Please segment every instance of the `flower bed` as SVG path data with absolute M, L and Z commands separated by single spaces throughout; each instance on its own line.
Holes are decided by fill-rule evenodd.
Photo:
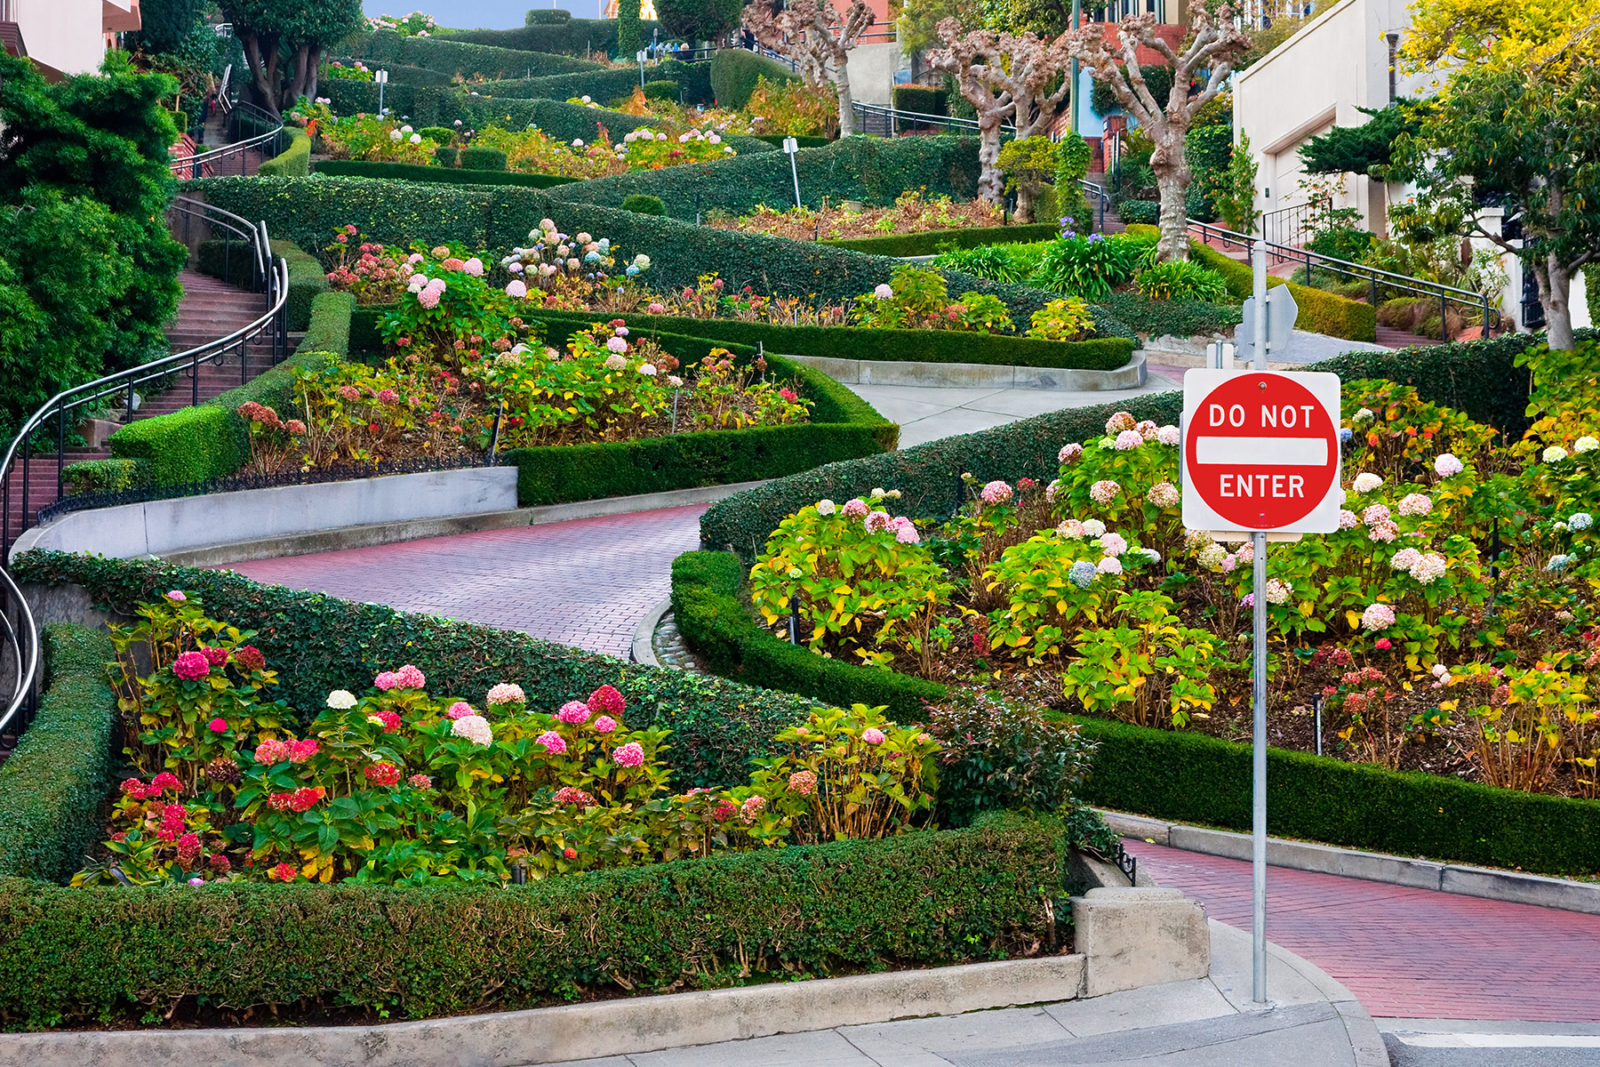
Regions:
M 1496 448 L 1495 431 L 1392 382 L 1345 382 L 1346 506 L 1336 533 L 1273 548 L 1265 590 L 1277 671 L 1269 685 L 1269 735 L 1276 743 L 1397 769 L 1418 769 L 1516 789 L 1593 798 L 1600 792 L 1593 765 L 1600 748 L 1600 716 L 1589 706 L 1588 675 L 1600 661 L 1587 580 L 1599 563 L 1592 543 L 1600 441 L 1583 431 L 1597 420 L 1584 371 L 1593 346 L 1575 355 L 1533 350 L 1536 421 L 1520 443 Z M 752 603 L 768 624 L 786 625 L 797 611 L 801 635 L 812 651 L 961 687 L 979 687 L 1112 719 L 1236 737 L 1249 733 L 1249 672 L 1243 656 L 1251 606 L 1249 545 L 1232 548 L 1180 525 L 1177 427 L 1119 412 L 1089 441 L 1064 443 L 1056 480 L 966 480 L 970 500 L 955 518 L 915 523 L 901 516 L 895 491 L 805 506 L 779 523 L 750 573 Z M 1304 709 L 1326 699 L 1324 737 L 1316 738 Z
M 734 850 L 787 820 L 786 840 L 818 833 L 832 775 L 883 762 L 855 809 L 834 808 L 851 836 L 902 826 L 926 795 L 887 783 L 921 781 L 913 764 L 934 750 L 926 734 L 863 720 L 864 709 L 806 720 L 810 705 L 786 696 L 619 662 L 497 631 L 266 586 L 230 573 L 35 552 L 17 562 L 24 581 L 81 581 L 95 598 L 126 611 L 158 591 L 120 643 L 126 652 L 153 639 L 154 658 L 120 677 L 130 756 L 143 772 L 116 789 L 119 870 L 173 884 L 170 889 L 53 887 L 16 879 L 0 883 L 0 911 L 15 936 L 0 951 L 12 973 L 30 977 L 0 1003 L 8 1027 L 132 1021 L 158 1005 L 169 1022 L 248 1023 L 283 1009 L 340 1021 L 527 1006 L 559 1000 L 1052 952 L 1059 946 L 1066 839 L 1059 823 L 989 817 L 964 830 Z M 117 717 L 103 680 L 104 638 L 52 635 L 86 643 L 80 657 L 54 656 L 37 742 L 15 758 L 61 755 L 57 716 Z M 601 825 L 622 817 L 656 820 L 702 807 L 705 833 L 678 837 L 685 859 L 651 864 Z M 0 870 L 36 876 L 17 857 L 39 853 L 77 861 L 69 818 L 50 817 L 0 835 Z M 108 777 L 106 765 L 76 762 L 56 777 L 85 815 Z M 493 821 L 489 809 L 525 786 L 548 819 Z M 417 662 L 379 675 L 363 697 L 327 689 L 341 678 L 364 677 L 397 654 Z M 647 800 L 670 764 L 682 778 L 714 789 Z M 393 806 L 448 812 L 444 820 L 382 817 Z M 559 702 L 599 677 L 617 682 L 584 702 Z M 488 689 L 473 709 L 431 694 Z M 781 761 L 755 765 L 758 784 L 727 790 L 766 751 Z M 198 599 L 244 630 L 213 627 L 198 610 Z M 461 820 L 460 838 L 420 845 Z M 522 865 L 530 884 L 510 885 L 504 869 Z M 284 849 L 296 850 L 291 868 L 243 859 L 276 860 Z M 72 751 L 95 753 L 93 739 L 73 734 Z M 478 772 L 510 758 L 501 782 Z M 519 855 L 509 837 L 532 833 Z M 0 770 L 11 782 L 30 765 Z M 288 709 L 324 707 L 313 719 Z
M 982 201 L 953 202 L 947 195 L 927 199 L 918 189 L 901 194 L 890 206 L 847 209 L 841 205 L 818 208 L 775 208 L 764 205 L 752 213 L 734 219 L 718 213 L 708 217 L 706 223 L 714 227 L 788 238 L 794 240 L 823 240 L 832 241 L 879 236 L 920 234 L 930 231 L 1001 227 L 1002 215 L 1000 208 Z

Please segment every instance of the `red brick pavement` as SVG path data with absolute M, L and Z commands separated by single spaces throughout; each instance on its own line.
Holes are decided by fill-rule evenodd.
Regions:
M 434 538 L 381 546 L 241 563 L 229 568 L 258 581 L 520 631 L 541 638 L 628 658 L 635 626 L 670 592 L 670 563 L 678 554 L 698 548 L 701 504 L 640 513 Z
M 1268 939 L 1309 960 L 1345 984 L 1375 1017 L 1600 1022 L 1600 917 L 1271 866 L 1268 872 Z M 1181 889 L 1203 903 L 1210 917 L 1247 931 L 1252 927 L 1250 863 L 1193 853 L 1128 839 L 1125 846 L 1158 883 Z

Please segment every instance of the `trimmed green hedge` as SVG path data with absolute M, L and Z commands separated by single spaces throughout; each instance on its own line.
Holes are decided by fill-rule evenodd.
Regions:
M 916 85 L 896 85 L 892 90 L 892 105 L 894 109 L 927 115 L 942 116 L 948 115 L 948 90 Z
M 824 201 L 856 200 L 873 204 L 891 204 L 908 189 L 922 189 L 928 196 L 947 195 L 959 200 L 970 200 L 976 192 L 978 169 L 976 138 L 931 136 L 894 139 L 850 138 L 795 153 L 803 203 L 817 207 Z M 688 164 L 656 171 L 642 171 L 591 180 L 553 194 L 559 199 L 616 207 L 631 193 L 659 195 L 674 219 L 695 220 L 697 212 L 719 209 L 743 216 L 763 204 L 783 208 L 793 204 L 793 178 L 788 158 L 782 152 L 763 152 L 753 157 L 744 154 L 706 164 Z
M 633 89 L 639 86 L 639 75 L 636 67 L 590 69 L 528 78 L 499 80 L 471 87 L 489 101 L 491 108 L 507 99 L 546 99 L 560 101 L 587 95 L 598 101 L 609 101 L 630 95 Z M 497 124 L 508 125 L 509 121 L 502 118 Z
M 111 642 L 105 633 L 64 624 L 45 626 L 42 630 L 46 687 L 35 719 L 0 771 L 0 877 L 63 881 L 79 869 L 104 833 L 100 815 L 116 766 L 113 751 L 117 721 L 116 698 L 106 680 L 106 663 L 114 657 Z
M 497 149 L 485 147 L 469 146 L 458 150 L 458 162 L 462 169 L 473 171 L 505 171 L 507 158 L 505 153 Z
M 455 36 L 405 37 L 393 31 L 381 30 L 354 41 L 349 53 L 374 68 L 392 63 L 423 68 L 449 75 L 489 78 L 533 77 L 578 71 L 605 69 L 598 63 L 565 55 L 502 47 L 462 40 Z
M 590 181 L 544 191 L 511 187 L 492 189 L 363 179 L 313 177 L 308 179 L 211 178 L 190 183 L 213 204 L 251 219 L 265 219 L 270 229 L 315 248 L 337 226 L 355 223 L 370 240 L 405 246 L 416 240 L 438 243 L 457 241 L 498 256 L 527 241 L 527 232 L 546 216 L 571 233 L 583 230 L 604 235 L 627 253 L 646 252 L 654 262 L 644 281 L 658 289 L 692 285 L 712 265 L 733 288 L 748 284 L 765 293 L 809 296 L 821 302 L 853 299 L 886 281 L 900 261 L 807 242 L 696 226 L 672 219 L 557 199 L 558 194 L 598 183 Z M 1004 301 L 1014 322 L 1026 323 L 1053 295 L 1027 286 L 991 282 L 958 272 L 948 272 L 950 290 L 989 293 Z M 1116 317 L 1095 309 L 1097 337 L 1134 336 Z M 698 166 L 670 168 L 683 188 L 693 188 Z M 739 157 L 712 166 L 731 167 L 759 161 Z M 910 141 L 953 141 L 945 138 L 906 138 Z M 851 143 L 888 143 L 862 137 Z
M 1059 236 L 1059 228 L 1054 224 L 1015 224 L 996 227 L 983 227 L 844 239 L 825 242 L 834 246 L 872 254 L 901 257 L 931 255 L 953 248 L 960 249 L 991 245 L 1026 243 L 1049 240 Z
M 504 185 L 544 188 L 570 183 L 580 179 L 544 174 L 531 174 L 500 170 L 472 170 L 401 163 L 390 163 L 348 160 L 326 160 L 315 163 L 315 172 L 331 176 L 364 177 L 463 185 L 495 186 Z
M 824 147 L 833 142 L 832 138 L 818 136 L 795 136 L 794 138 L 799 148 L 807 148 Z M 788 135 L 778 134 L 760 134 L 752 136 L 756 139 L 776 147 L 781 148 Z
M 565 1002 L 578 990 L 639 994 L 742 984 L 748 975 L 771 980 L 998 959 L 1060 951 L 1066 930 L 1068 845 L 1060 823 L 986 817 L 970 828 L 765 850 L 542 879 L 511 890 L 465 885 L 407 887 L 223 884 L 192 892 L 108 888 L 73 890 L 18 879 L 0 883 L 0 963 L 14 978 L 0 993 L 0 1016 L 12 1027 L 138 1022 L 144 1013 L 198 1000 L 213 1010 L 271 1009 L 292 1017 L 325 1009 L 369 1019 L 377 1011 L 410 1018 Z
M 529 24 L 520 28 L 500 30 L 474 30 L 452 33 L 449 39 L 465 43 L 537 52 L 583 56 L 591 53 L 610 54 L 617 50 L 617 19 L 594 20 L 571 18 L 558 22 Z M 660 24 L 653 20 L 645 20 L 640 23 L 642 39 L 649 40 Z M 561 10 L 536 9 L 528 11 L 528 17 L 565 14 Z
M 1288 286 L 1299 308 L 1297 328 L 1344 339 L 1371 342 L 1376 339 L 1376 310 L 1371 305 L 1269 276 L 1268 287 L 1284 284 Z M 1198 262 L 1222 275 L 1231 295 L 1241 300 L 1251 296 L 1253 282 L 1251 267 L 1197 241 L 1191 241 L 1191 255 Z
M 1238 306 L 1195 300 L 1154 300 L 1138 292 L 1112 293 L 1101 302 L 1101 306 L 1141 334 L 1152 336 L 1170 335 L 1177 337 L 1188 337 L 1225 331 L 1239 325 L 1242 311 Z
M 1600 869 L 1600 802 L 1529 794 L 1415 772 L 1399 772 L 1281 749 L 1269 749 L 1267 780 L 1269 833 L 1370 850 L 1555 874 L 1591 874 Z M 1093 773 L 1080 795 L 1089 803 L 1162 818 L 1248 831 L 1251 824 L 1251 747 L 1193 733 L 1158 730 L 1080 717 L 1084 737 L 1098 743 Z
M 217 405 L 203 404 L 125 425 L 109 437 L 108 446 L 114 457 L 141 461 L 144 483 L 155 485 L 181 485 L 235 473 L 246 461 L 249 455 L 241 447 L 236 414 Z
M 710 60 L 710 85 L 718 107 L 737 109 L 744 107 L 756 87 L 758 78 L 765 77 L 769 82 L 780 83 L 798 81 L 799 77 L 784 64 L 750 51 L 739 49 L 722 49 Z
M 797 694 L 841 705 L 855 703 L 889 707 L 894 715 L 920 722 L 925 702 L 941 700 L 947 690 L 943 685 L 882 669 L 869 668 L 821 656 L 782 640 L 763 627 L 752 611 L 745 591 L 747 566 L 732 553 L 700 551 L 682 554 L 673 561 L 671 595 L 675 624 L 691 648 L 705 658 L 715 673 L 746 684 Z
M 752 346 L 760 343 L 774 353 L 836 358 L 1026 366 L 1065 369 L 1116 369 L 1128 363 L 1135 344 L 1119 336 L 1075 342 L 1054 342 L 1020 336 L 932 330 L 865 330 L 847 327 L 788 326 L 763 323 L 628 313 L 621 316 L 633 330 L 651 333 L 659 330 Z M 568 318 L 570 313 L 540 313 L 540 319 Z M 570 316 L 591 322 L 596 316 Z
M 518 682 L 528 694 L 531 707 L 556 708 L 569 699 L 581 699 L 604 683 L 616 686 L 634 710 L 626 719 L 632 728 L 655 725 L 675 731 L 668 759 L 678 773 L 678 786 L 726 785 L 747 780 L 750 759 L 771 755 L 772 735 L 805 719 L 816 702 L 676 670 L 641 666 L 510 631 L 259 583 L 232 572 L 178 566 L 156 559 L 118 560 L 35 550 L 17 556 L 12 569 L 18 581 L 82 585 L 96 603 L 122 613 L 175 587 L 202 597 L 207 614 L 258 633 L 252 640 L 279 674 L 278 696 L 310 718 L 334 688 L 360 687 L 379 672 L 410 661 L 427 673 L 430 692 L 480 700 L 487 688 L 500 681 Z
M 261 163 L 257 174 L 269 176 L 306 176 L 309 172 L 311 144 L 310 138 L 303 129 L 285 126 L 284 131 L 289 141 L 288 147 L 278 155 Z
M 464 118 L 462 93 L 451 85 L 431 86 L 402 83 L 393 76 L 382 94 L 384 106 L 419 128 L 426 126 L 449 126 L 458 118 Z M 379 92 L 376 83 L 348 80 L 334 80 L 321 83 L 318 92 L 329 100 L 331 108 L 339 115 L 374 114 L 378 111 Z

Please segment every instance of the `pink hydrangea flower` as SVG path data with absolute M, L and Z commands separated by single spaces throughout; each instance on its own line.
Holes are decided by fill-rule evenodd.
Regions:
M 1422 516 L 1430 513 L 1433 505 L 1431 499 L 1423 493 L 1412 493 L 1402 498 L 1397 507 L 1402 516 Z
M 1005 503 L 1012 499 L 1013 493 L 1012 487 L 1002 480 L 994 480 L 983 486 L 980 495 L 983 502 L 991 506 Z
M 483 275 L 484 271 L 484 266 L 481 260 L 477 256 L 467 259 L 463 266 L 466 273 L 474 277 Z
M 1398 535 L 1398 528 L 1394 522 L 1386 519 L 1378 522 L 1371 526 L 1368 536 L 1370 541 L 1387 543 L 1392 542 Z
M 1370 526 L 1390 520 L 1391 516 L 1389 508 L 1382 504 L 1374 504 L 1363 509 L 1362 516 L 1363 523 Z
M 535 743 L 541 746 L 551 755 L 563 755 L 567 750 L 567 744 L 560 734 L 553 731 L 547 731 L 535 738 Z
M 407 783 L 412 787 L 421 791 L 427 791 L 432 789 L 433 785 L 433 781 L 428 775 L 421 773 L 417 773 L 407 777 Z
M 1181 435 L 1178 427 L 1174 425 L 1166 425 L 1158 429 L 1156 438 L 1161 444 L 1176 448 L 1181 442 Z
M 894 294 L 891 286 L 885 283 L 881 283 L 874 288 L 874 297 L 879 300 L 889 300 L 893 298 Z
M 571 725 L 578 725 L 587 721 L 591 715 L 591 711 L 588 705 L 579 701 L 569 701 L 560 708 L 556 716 L 559 721 Z
M 628 346 L 626 341 L 619 337 L 614 336 L 606 341 L 606 348 L 613 353 L 618 354 L 626 353 Z
M 878 532 L 889 529 L 893 523 L 888 513 L 880 510 L 874 510 L 867 515 L 865 521 L 865 527 L 868 532 Z
M 766 799 L 757 793 L 747 798 L 741 806 L 741 816 L 747 820 L 753 820 L 766 805 Z
M 488 747 L 493 741 L 492 728 L 487 719 L 477 715 L 469 715 L 454 721 L 450 730 L 453 736 L 467 739 L 481 747 Z
M 320 746 L 318 741 L 314 739 L 289 741 L 289 748 L 288 757 L 289 761 L 295 764 L 303 764 L 318 752 Z
M 814 772 L 806 770 L 792 772 L 787 782 L 787 790 L 802 796 L 811 796 L 816 792 L 817 780 Z
M 1163 481 L 1152 486 L 1146 495 L 1147 500 L 1152 504 L 1158 507 L 1165 508 L 1176 507 L 1180 502 L 1180 493 L 1176 486 L 1169 482 Z
M 1111 503 L 1121 491 L 1120 485 L 1113 480 L 1100 480 L 1093 483 L 1090 489 L 1090 496 L 1093 501 L 1103 506 Z
M 1340 509 L 1339 514 L 1338 525 L 1340 529 L 1353 529 L 1358 525 L 1359 521 L 1358 517 L 1353 510 L 1345 509 Z
M 847 518 L 865 518 L 869 513 L 870 509 L 864 500 L 860 498 L 852 498 L 843 505 L 840 512 Z
M 623 713 L 626 709 L 625 701 L 621 693 L 613 686 L 606 684 L 599 687 L 591 693 L 587 701 L 587 706 L 591 712 L 616 715 Z
M 920 536 L 913 523 L 908 519 L 902 516 L 894 520 L 893 526 L 897 542 L 903 544 L 920 544 Z
M 645 756 L 642 746 L 637 742 L 630 742 L 617 748 L 611 756 L 619 767 L 634 768 L 641 766 L 644 761 Z
M 1115 450 L 1130 450 L 1140 447 L 1144 442 L 1144 437 L 1136 430 L 1131 429 L 1119 432 L 1115 439 L 1114 444 Z
M 1400 550 L 1391 559 L 1390 564 L 1393 569 L 1407 571 L 1421 558 L 1422 553 L 1416 548 L 1407 547 Z
M 189 651 L 177 656 L 171 668 L 174 675 L 180 679 L 193 682 L 210 674 L 211 666 L 203 652 Z
M 1085 536 L 1086 531 L 1083 523 L 1076 519 L 1067 519 L 1057 525 L 1056 532 L 1062 537 L 1073 540 L 1080 540 Z
M 1116 533 L 1108 532 L 1098 539 L 1104 555 L 1112 557 L 1120 556 L 1127 551 L 1127 543 L 1124 537 Z
M 592 722 L 592 727 L 597 733 L 608 734 L 614 731 L 618 728 L 617 722 L 609 716 L 601 715 Z
M 486 702 L 490 707 L 511 703 L 526 704 L 526 696 L 521 686 L 514 683 L 499 683 L 489 690 L 486 697 Z
M 1083 446 L 1078 443 L 1069 443 L 1062 448 L 1058 454 L 1058 461 L 1064 465 L 1073 463 L 1080 459 L 1083 453 Z
M 875 746 L 883 743 L 886 739 L 886 735 L 880 730 L 874 727 L 869 727 L 862 732 L 861 738 L 863 742 Z
M 517 299 L 525 298 L 528 292 L 526 284 L 520 280 L 513 280 L 506 285 L 505 289 L 506 295 L 512 298 Z
M 214 733 L 223 733 L 227 731 L 228 725 L 225 719 L 218 717 L 212 719 L 208 724 L 208 729 Z
M 1447 477 L 1461 473 L 1464 469 L 1464 463 L 1452 453 L 1443 453 L 1435 458 L 1434 467 L 1436 474 L 1442 477 Z
M 373 686 L 381 691 L 388 691 L 398 687 L 398 679 L 395 672 L 385 671 L 378 674 L 374 679 Z
M 469 716 L 477 714 L 475 710 L 467 703 L 463 701 L 457 701 L 449 706 L 445 714 L 447 719 L 454 721 Z
M 433 309 L 437 307 L 440 301 L 440 291 L 429 287 L 425 287 L 417 292 L 417 298 L 420 305 L 426 309 Z
M 414 665 L 408 664 L 403 666 L 395 673 L 399 688 L 409 689 L 423 689 L 426 684 L 425 674 Z
M 256 762 L 265 766 L 270 766 L 285 761 L 288 757 L 290 749 L 288 742 L 275 739 L 268 739 L 260 743 L 256 749 L 254 755 Z
M 1100 574 L 1115 575 L 1120 575 L 1123 570 L 1122 564 L 1118 558 L 1114 556 L 1105 556 L 1096 564 L 1096 569 Z
M 1396 620 L 1396 615 L 1392 607 L 1383 603 L 1373 603 L 1364 610 L 1361 619 L 1361 625 L 1364 630 L 1376 632 L 1386 629 L 1394 624 Z
M 176 603 L 183 603 L 187 601 L 186 595 L 179 589 L 169 590 L 165 595 L 166 598 Z

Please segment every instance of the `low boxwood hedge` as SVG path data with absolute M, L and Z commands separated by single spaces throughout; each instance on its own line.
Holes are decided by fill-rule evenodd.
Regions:
M 711 60 L 709 70 L 711 88 L 718 107 L 738 109 L 744 107 L 757 85 L 758 79 L 763 77 L 770 83 L 798 82 L 799 76 L 784 64 L 750 51 L 739 49 L 721 49 Z
M 836 704 L 863 704 L 889 707 L 894 714 L 917 722 L 923 714 L 925 702 L 942 699 L 946 688 L 937 683 L 827 658 L 776 637 L 760 625 L 751 608 L 745 591 L 747 567 L 732 553 L 700 551 L 681 554 L 673 563 L 671 596 L 676 627 L 694 651 L 706 659 L 715 673 L 744 683 L 806 696 Z
M 288 138 L 288 145 L 280 154 L 264 161 L 259 165 L 258 174 L 270 176 L 306 176 L 309 172 L 311 143 L 309 137 L 304 130 L 292 127 L 285 127 L 284 132 Z
M 117 723 L 116 699 L 106 679 L 106 665 L 114 653 L 109 639 L 103 632 L 62 624 L 43 627 L 45 686 L 36 717 L 0 771 L 0 877 L 63 881 L 78 869 L 104 833 L 101 815 L 116 763 L 112 749 Z
M 518 48 L 498 47 L 492 44 L 460 41 L 453 36 L 408 37 L 389 30 L 379 30 L 367 35 L 356 36 L 349 43 L 348 53 L 374 69 L 390 63 L 423 68 L 448 75 L 484 78 L 532 77 L 578 71 L 604 69 L 600 63 L 571 56 Z
M 1196 300 L 1155 300 L 1136 292 L 1112 293 L 1100 305 L 1142 335 L 1185 337 L 1221 332 L 1237 326 L 1242 319 L 1239 306 Z
M 1059 228 L 1054 224 L 1013 224 L 996 227 L 978 227 L 965 229 L 842 239 L 826 242 L 834 246 L 873 254 L 900 257 L 931 255 L 950 249 L 960 249 L 990 245 L 1024 243 L 1049 240 L 1059 235 Z
M 186 893 L 120 888 L 70 889 L 17 879 L 0 881 L 0 963 L 13 978 L 0 993 L 0 1016 L 11 1028 L 136 1022 L 147 1012 L 198 1002 L 207 1006 L 202 1021 L 239 1019 L 245 1008 L 295 1016 L 331 1009 L 345 1018 L 410 1017 L 520 1008 L 566 1001 L 583 992 L 640 994 L 867 971 L 999 959 L 1058 950 L 1067 931 L 1064 874 L 1069 851 L 1059 823 L 990 816 L 964 830 L 915 832 L 881 840 L 841 841 L 554 877 L 509 890 L 467 885 L 411 887 L 221 884 Z
M 570 183 L 579 179 L 554 175 L 521 173 L 513 171 L 463 169 L 443 166 L 346 160 L 324 160 L 314 165 L 317 173 L 332 176 L 358 177 L 482 186 L 499 186 L 504 185 L 543 188 Z
M 162 416 L 132 422 L 111 435 L 107 443 L 113 457 L 139 461 L 143 484 L 167 486 L 199 482 L 237 471 L 247 461 L 248 453 L 242 449 L 237 415 L 217 405 L 203 404 L 178 410 Z
M 810 148 L 823 147 L 831 143 L 833 139 L 822 136 L 801 136 L 797 135 L 793 137 L 799 148 Z M 757 134 L 752 135 L 755 139 L 780 148 L 790 135 L 776 134 Z
M 590 54 L 608 55 L 617 50 L 617 20 L 565 18 L 559 21 L 535 22 L 534 18 L 553 19 L 570 13 L 559 9 L 532 9 L 527 13 L 528 25 L 518 28 L 494 30 L 469 30 L 452 33 L 449 39 L 466 43 L 537 52 L 586 56 Z M 659 23 L 653 20 L 643 20 L 641 24 L 641 40 L 650 40 Z

